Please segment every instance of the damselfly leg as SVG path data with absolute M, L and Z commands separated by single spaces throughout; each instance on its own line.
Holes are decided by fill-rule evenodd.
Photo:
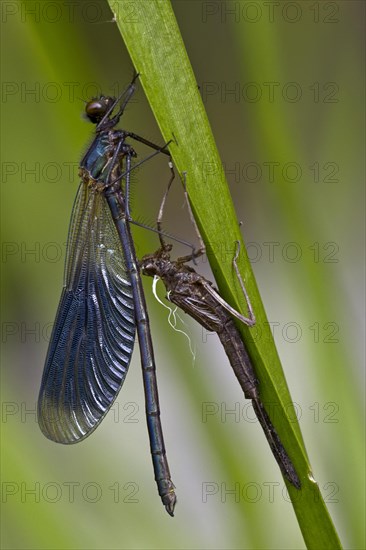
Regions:
M 248 317 L 244 316 L 224 300 L 214 288 L 211 284 L 207 287 L 207 291 L 211 293 L 222 306 L 232 315 L 251 328 L 256 323 L 255 316 L 251 302 L 237 263 L 240 252 L 240 242 L 236 240 L 236 250 L 233 258 L 232 263 L 234 269 L 248 308 Z M 185 201 L 191 222 L 199 243 L 199 248 L 194 248 L 191 254 L 177 258 L 176 262 L 180 265 L 191 261 L 195 264 L 195 259 L 206 253 L 206 248 L 192 211 L 187 190 L 186 182 L 187 172 L 182 172 L 182 181 Z M 164 234 L 162 226 L 162 222 L 167 199 L 170 189 L 175 177 L 174 167 L 170 163 L 171 172 L 171 176 L 166 190 L 163 196 L 159 210 L 157 220 L 157 227 L 162 251 L 166 251 L 171 250 L 164 239 Z

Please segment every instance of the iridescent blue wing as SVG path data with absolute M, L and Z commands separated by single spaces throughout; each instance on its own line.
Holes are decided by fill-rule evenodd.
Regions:
M 76 442 L 84 438 L 97 427 L 113 403 L 124 381 L 132 355 L 135 333 L 135 324 L 131 284 L 126 272 L 121 244 L 107 202 L 102 193 L 89 189 L 85 183 L 81 183 L 75 201 L 69 231 L 64 285 L 50 342 L 43 375 L 38 404 L 38 417 L 41 430 L 50 440 L 67 444 Z

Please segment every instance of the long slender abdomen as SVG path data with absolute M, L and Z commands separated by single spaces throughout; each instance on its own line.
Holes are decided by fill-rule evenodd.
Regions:
M 241 339 L 241 337 L 233 321 L 231 319 L 226 322 L 218 333 L 220 340 L 223 345 L 228 358 L 245 396 L 248 399 L 256 399 L 258 395 L 257 387 L 258 383 L 247 352 Z
M 257 386 L 258 384 L 253 368 L 239 333 L 232 320 L 228 320 L 218 334 L 223 345 L 232 367 L 246 398 L 252 400 L 253 408 L 264 432 L 273 454 L 283 474 L 297 489 L 301 489 L 301 484 L 295 469 L 268 415 L 260 398 Z

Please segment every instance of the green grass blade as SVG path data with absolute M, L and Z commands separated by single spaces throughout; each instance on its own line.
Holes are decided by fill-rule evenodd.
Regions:
M 175 139 L 169 147 L 178 173 L 187 172 L 187 187 L 194 214 L 207 248 L 207 255 L 221 293 L 236 308 L 243 311 L 243 302 L 232 266 L 236 239 L 242 244 L 239 266 L 245 281 L 257 319 L 256 330 L 240 326 L 241 333 L 248 348 L 260 382 L 261 395 L 284 445 L 294 464 L 301 480 L 302 488 L 301 493 L 286 483 L 307 548 L 320 549 L 332 549 L 341 548 L 340 542 L 318 487 L 311 473 L 311 469 L 282 368 L 269 327 L 265 312 L 243 243 L 221 162 L 194 76 L 171 5 L 168 1 L 155 1 L 137 0 L 132 3 L 110 1 L 110 6 L 116 16 L 117 23 L 136 69 L 140 74 L 140 80 L 165 140 Z

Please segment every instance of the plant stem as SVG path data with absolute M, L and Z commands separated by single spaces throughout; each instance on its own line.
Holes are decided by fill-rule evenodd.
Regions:
M 250 297 L 259 327 L 269 327 L 265 312 L 245 249 L 221 162 L 197 85 L 170 2 L 166 1 L 136 0 L 128 5 L 134 9 L 126 14 L 124 2 L 110 0 L 110 6 L 116 16 L 116 20 L 141 82 L 165 141 L 173 140 L 169 147 L 175 165 L 180 174 L 187 171 L 187 188 L 194 215 L 205 243 L 210 264 L 222 296 L 237 309 L 243 311 L 241 294 L 232 265 L 236 240 L 241 242 L 240 270 Z M 336 549 L 342 547 L 316 482 L 313 477 L 296 416 L 276 348 L 270 330 L 265 337 L 253 341 L 253 329 L 240 325 L 241 334 L 248 349 L 259 380 L 262 400 L 272 405 L 269 411 L 273 423 L 296 469 L 302 484 L 301 494 L 287 482 L 287 488 L 307 547 L 313 549 Z M 277 411 L 274 418 L 271 410 Z

